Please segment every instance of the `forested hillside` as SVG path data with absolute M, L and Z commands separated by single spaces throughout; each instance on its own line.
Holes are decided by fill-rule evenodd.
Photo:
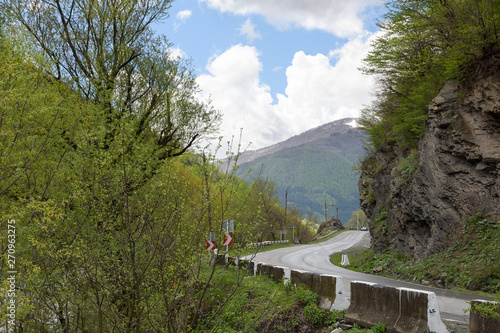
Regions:
M 216 281 L 227 273 L 210 265 L 205 240 L 207 231 L 216 232 L 216 246 L 222 250 L 222 219 L 235 219 L 233 250 L 266 237 L 284 224 L 284 210 L 278 204 L 273 185 L 265 181 L 243 182 L 231 172 L 223 173 L 217 168 L 212 157 L 193 152 L 193 144 L 217 130 L 220 114 L 209 105 L 196 99 L 197 88 L 189 62 L 165 52 L 166 39 L 155 36 L 149 25 L 167 16 L 170 1 L 86 2 L 61 1 L 32 2 L 1 2 L 0 19 L 0 211 L 2 296 L 0 304 L 4 310 L 0 317 L 7 330 L 21 332 L 182 332 L 212 328 L 232 293 L 209 298 L 219 291 Z M 303 226 L 298 215 L 288 211 L 287 224 L 295 224 L 302 240 L 312 239 L 312 233 Z M 244 276 L 236 272 L 236 288 Z
M 276 183 L 280 200 L 284 203 L 286 193 L 288 198 L 288 207 L 296 207 L 306 216 L 313 214 L 319 222 L 324 221 L 325 206 L 326 202 L 328 217 L 337 216 L 337 210 L 341 221 L 345 224 L 349 219 L 353 211 L 359 209 L 359 194 L 357 186 L 359 175 L 353 168 L 363 151 L 362 136 L 361 131 L 347 124 L 355 119 L 341 119 L 310 130 L 271 147 L 267 147 L 253 152 L 242 154 L 237 175 L 252 180 L 258 177 L 265 178 Z

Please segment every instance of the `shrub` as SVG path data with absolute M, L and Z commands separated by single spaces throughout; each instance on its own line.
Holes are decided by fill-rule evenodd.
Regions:
M 324 324 L 325 321 L 327 316 L 327 312 L 317 307 L 317 305 L 313 304 L 309 304 L 305 306 L 304 311 L 305 320 L 315 326 L 319 326 L 323 324 Z
M 302 304 L 307 305 L 313 305 L 317 306 L 319 300 L 319 296 L 304 285 L 299 285 L 297 288 L 296 294 L 297 298 Z

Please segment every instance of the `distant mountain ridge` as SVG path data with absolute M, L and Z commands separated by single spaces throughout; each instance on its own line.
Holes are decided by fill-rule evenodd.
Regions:
M 313 213 L 320 221 L 324 220 L 324 207 L 326 202 L 328 209 L 327 215 L 330 217 L 337 214 L 336 209 L 339 208 L 339 216 L 342 222 L 346 223 L 354 210 L 359 209 L 359 194 L 357 186 L 359 175 L 354 172 L 352 167 L 364 152 L 362 140 L 362 131 L 355 127 L 356 118 L 347 118 L 328 123 L 302 133 L 277 144 L 253 151 L 247 151 L 241 154 L 238 160 L 239 169 L 236 174 L 252 182 L 256 177 L 267 178 L 275 182 L 279 197 L 283 203 L 287 188 L 289 205 L 299 208 L 303 214 Z
M 326 139 L 332 135 L 347 134 L 351 131 L 360 132 L 356 127 L 356 118 L 345 118 L 324 124 L 292 137 L 284 141 L 274 144 L 270 146 L 255 150 L 248 150 L 239 155 L 238 164 L 242 164 L 250 162 L 260 157 L 272 154 L 284 149 L 296 147 L 305 144 L 314 142 L 320 140 Z

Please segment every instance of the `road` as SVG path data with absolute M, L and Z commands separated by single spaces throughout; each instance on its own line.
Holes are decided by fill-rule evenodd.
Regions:
M 346 231 L 327 241 L 321 243 L 308 245 L 300 245 L 259 253 L 255 256 L 254 261 L 279 266 L 322 274 L 340 275 L 343 279 L 348 298 L 350 295 L 350 281 L 363 281 L 377 283 L 389 286 L 410 288 L 434 292 L 437 295 L 441 318 L 446 321 L 464 324 L 468 324 L 469 320 L 468 313 L 464 313 L 464 309 L 470 307 L 466 301 L 474 299 L 481 299 L 492 300 L 492 298 L 468 293 L 464 293 L 406 282 L 396 280 L 378 276 L 356 272 L 333 265 L 330 261 L 330 256 L 335 253 L 342 252 L 357 244 L 369 244 L 369 233 L 365 231 Z

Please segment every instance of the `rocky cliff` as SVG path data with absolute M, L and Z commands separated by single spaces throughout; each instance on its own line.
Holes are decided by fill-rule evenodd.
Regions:
M 374 246 L 379 250 L 388 248 L 403 253 L 413 253 L 418 260 L 438 251 L 444 247 L 456 237 L 460 237 L 464 220 L 478 212 L 500 216 L 500 69 L 493 73 L 470 82 L 466 89 L 455 82 L 448 82 L 429 107 L 425 131 L 416 150 L 404 153 L 395 146 L 379 152 L 364 160 L 364 170 L 358 184 L 360 191 L 362 208 L 370 219 L 370 231 Z

